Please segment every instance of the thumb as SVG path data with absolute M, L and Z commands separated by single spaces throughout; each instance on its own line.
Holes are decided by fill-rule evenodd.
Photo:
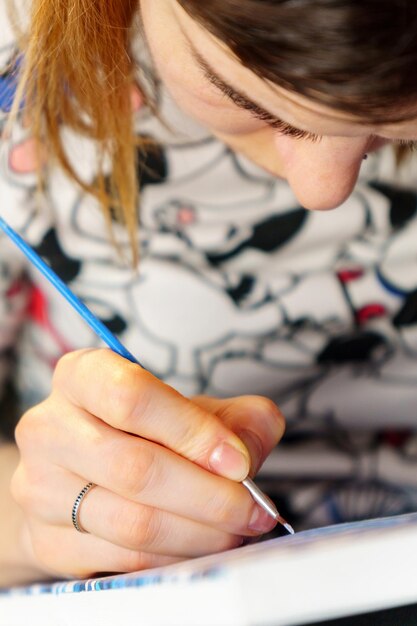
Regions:
M 246 446 L 250 454 L 251 460 L 250 476 L 254 476 L 259 470 L 266 458 L 282 437 L 285 429 L 285 420 L 277 405 L 270 399 L 260 396 L 249 395 L 223 399 L 201 395 L 191 398 L 192 402 L 207 411 L 215 415 L 233 432 L 239 437 Z

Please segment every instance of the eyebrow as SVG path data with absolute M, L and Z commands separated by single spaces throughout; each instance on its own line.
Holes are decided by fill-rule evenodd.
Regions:
M 188 37 L 187 41 L 192 56 L 208 81 L 218 89 L 238 107 L 251 113 L 255 117 L 263 121 L 273 128 L 280 131 L 284 134 L 301 139 L 309 139 L 315 141 L 320 140 L 319 136 L 311 132 L 299 129 L 291 125 L 277 117 L 258 105 L 242 92 L 234 88 L 220 77 L 209 64 L 194 47 Z

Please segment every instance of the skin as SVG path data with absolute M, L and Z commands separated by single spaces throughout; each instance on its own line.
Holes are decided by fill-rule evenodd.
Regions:
M 5 508 L 0 535 L 0 584 L 26 582 L 52 576 L 87 577 L 100 572 L 127 572 L 240 546 L 243 538 L 257 536 L 271 529 L 276 524 L 257 506 L 239 481 L 256 471 L 282 436 L 285 421 L 276 405 L 264 397 L 248 396 L 221 400 L 202 396 L 187 399 L 147 372 L 107 350 L 86 350 L 70 353 L 61 359 L 54 374 L 51 395 L 21 418 L 15 435 L 20 454 L 13 446 L 0 446 L 0 502 Z M 363 155 L 391 141 L 417 139 L 415 122 L 372 128 L 355 119 L 285 91 L 257 77 L 239 63 L 228 48 L 191 19 L 174 0 L 140 0 L 144 29 L 157 69 L 179 106 L 237 151 L 275 175 L 287 179 L 301 203 L 312 209 L 334 208 L 349 196 L 357 178 Z M 322 136 L 318 141 L 288 137 L 242 110 L 220 93 L 205 77 L 190 51 L 190 43 L 213 68 L 221 68 L 221 77 L 274 115 L 297 128 Z M 76 533 L 69 516 L 76 496 L 89 480 L 97 484 L 80 506 L 80 523 L 90 534 Z M 12 496 L 8 490 L 11 475 Z
M 284 432 L 284 420 L 275 404 L 265 398 L 250 396 L 220 400 L 203 396 L 187 399 L 152 375 L 108 350 L 85 350 L 67 354 L 60 361 L 54 374 L 52 391 L 49 397 L 22 417 L 15 433 L 21 458 L 12 479 L 12 494 L 25 515 L 20 519 L 16 553 L 10 560 L 15 568 L 7 571 L 7 583 L 20 581 L 22 563 L 36 572 L 35 579 L 51 576 L 89 577 L 99 572 L 127 572 L 175 562 L 183 559 L 229 549 L 241 545 L 243 538 L 257 536 L 273 528 L 276 522 L 257 505 L 239 481 L 257 470 Z M 98 485 L 88 494 L 80 509 L 79 522 L 90 534 L 77 533 L 71 523 L 70 514 L 76 496 L 89 480 Z M 9 554 L 5 544 L 2 560 Z
M 175 0 L 141 0 L 141 11 L 146 37 L 158 72 L 179 106 L 231 147 L 273 174 L 288 181 L 301 204 L 307 208 L 319 210 L 336 208 L 350 195 L 356 182 L 364 154 L 371 152 L 390 142 L 415 140 L 417 136 L 417 120 L 374 127 L 362 124 L 360 120 L 318 104 L 263 80 L 241 65 L 227 46 L 191 19 Z M 190 53 L 189 42 L 210 64 L 224 80 L 240 91 L 250 95 L 251 99 L 274 115 L 297 128 L 320 136 L 320 141 L 288 137 L 252 116 L 250 112 L 241 110 L 208 82 Z

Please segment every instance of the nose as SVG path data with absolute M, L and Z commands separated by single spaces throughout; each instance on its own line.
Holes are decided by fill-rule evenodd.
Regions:
M 276 135 L 275 145 L 284 167 L 285 176 L 301 205 L 308 209 L 317 210 L 325 210 L 335 208 L 342 204 L 349 196 L 353 190 L 359 174 L 361 164 L 370 142 L 369 137 L 324 137 L 315 142 L 306 139 L 302 140 L 282 135 Z

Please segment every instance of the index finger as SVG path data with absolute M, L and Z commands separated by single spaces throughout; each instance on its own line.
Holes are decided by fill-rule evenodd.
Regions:
M 95 350 L 85 350 L 69 353 L 60 360 L 54 374 L 54 389 L 64 394 L 69 401 L 117 429 L 127 432 L 158 443 L 211 471 L 236 481 L 241 481 L 249 474 L 250 460 L 248 451 L 240 439 L 223 424 L 220 419 L 191 401 L 138 365 L 130 362 L 108 349 Z

